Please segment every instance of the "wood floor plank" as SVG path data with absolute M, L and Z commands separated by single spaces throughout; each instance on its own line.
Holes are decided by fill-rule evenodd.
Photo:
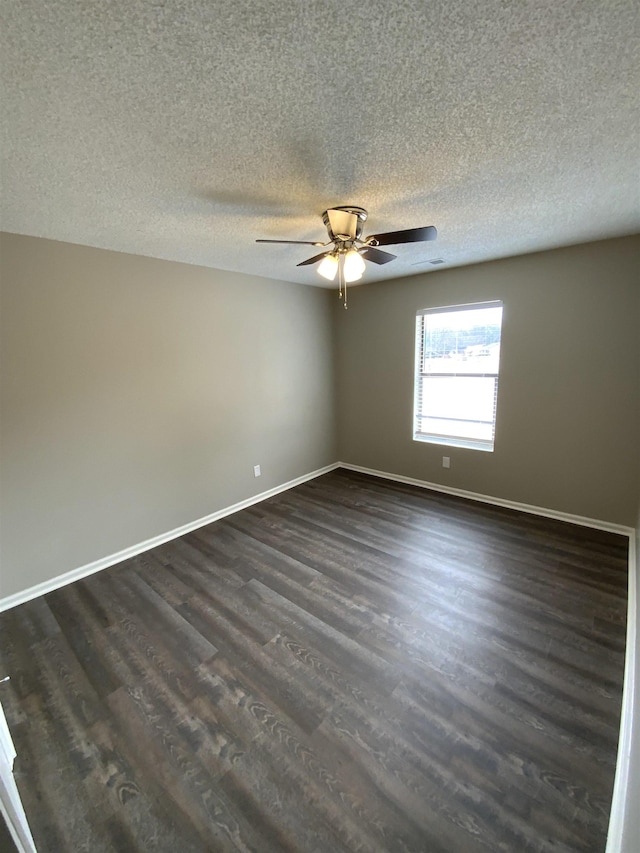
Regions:
M 216 611 L 206 602 L 191 602 L 180 607 L 180 612 L 195 626 L 214 637 L 220 653 L 208 662 L 208 671 L 216 672 L 220 661 L 224 666 L 233 665 L 249 680 L 252 687 L 261 695 L 270 696 L 283 713 L 307 731 L 311 731 L 319 724 L 335 701 L 334 695 L 305 670 L 292 655 L 279 656 L 265 649 L 261 643 L 245 635 L 235 623 Z
M 625 645 L 628 541 L 623 537 L 338 469 L 125 562 L 0 615 L 0 665 L 11 681 L 0 684 L 0 695 L 17 748 L 16 778 L 40 853 L 270 851 L 300 853 L 604 853 L 619 729 Z

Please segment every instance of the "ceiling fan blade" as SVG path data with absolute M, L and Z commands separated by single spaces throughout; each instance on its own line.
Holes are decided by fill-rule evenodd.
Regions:
M 327 209 L 327 215 L 329 220 L 331 232 L 334 236 L 343 235 L 350 239 L 355 239 L 357 234 L 358 216 L 347 211 L 336 209 Z
M 324 252 L 317 255 L 296 265 L 301 266 L 313 264 L 321 260 L 328 254 L 331 252 Z
M 437 235 L 437 229 L 433 226 L 424 227 L 384 233 L 370 236 L 366 239 L 377 241 L 377 245 L 391 245 L 405 243 L 428 241 L 436 239 Z
M 256 242 L 261 243 L 269 243 L 292 244 L 300 244 L 316 246 L 324 246 L 329 244 L 318 241 L 307 241 L 285 240 L 261 239 L 257 239 Z
M 373 247 L 368 247 L 360 251 L 361 256 L 366 260 L 368 260 L 376 264 L 381 265 L 385 264 L 395 259 L 397 256 L 390 253 L 381 251 Z

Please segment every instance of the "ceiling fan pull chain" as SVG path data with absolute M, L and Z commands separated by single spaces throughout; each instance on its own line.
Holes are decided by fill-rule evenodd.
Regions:
M 345 278 L 344 289 L 344 298 L 343 302 L 344 306 L 344 308 L 346 311 L 348 307 L 347 304 L 347 283 Z

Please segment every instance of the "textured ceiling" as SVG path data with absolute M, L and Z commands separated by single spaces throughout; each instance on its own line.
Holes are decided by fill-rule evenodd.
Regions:
M 295 264 L 318 251 L 310 247 L 259 245 L 257 237 L 312 240 L 326 238 L 320 214 L 328 206 L 353 203 L 369 209 L 368 233 L 434 224 L 440 230 L 437 242 L 397 247 L 398 260 L 381 268 L 368 264 L 363 282 L 432 270 L 426 260 L 441 256 L 452 266 L 640 231 L 640 64 L 640 7 L 635 0 L 440 0 L 431 3 L 384 0 L 363 3 L 220 0 L 119 0 L 2 0 L 2 229 L 10 231 L 311 284 L 326 284 L 311 267 L 297 269 Z

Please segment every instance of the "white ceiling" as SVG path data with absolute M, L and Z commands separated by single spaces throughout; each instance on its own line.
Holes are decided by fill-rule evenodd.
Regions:
M 437 242 L 397 247 L 398 260 L 381 268 L 368 263 L 363 282 L 437 269 L 423 262 L 441 256 L 452 266 L 640 231 L 640 62 L 640 6 L 633 0 L 467 0 L 341 2 L 306 0 L 146 0 L 2 0 L 2 226 L 4 230 L 311 284 L 326 284 L 311 267 L 296 268 L 298 262 L 318 252 L 313 247 L 256 245 L 257 237 L 311 240 L 326 238 L 320 214 L 328 205 L 355 204 L 369 209 L 368 233 L 434 224 L 440 230 Z

